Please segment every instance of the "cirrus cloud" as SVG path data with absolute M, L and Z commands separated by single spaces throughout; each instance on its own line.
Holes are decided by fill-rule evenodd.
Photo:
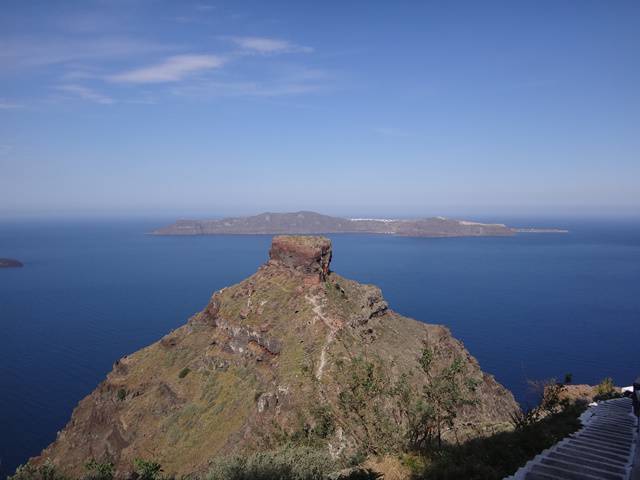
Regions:
M 285 40 L 263 37 L 241 36 L 228 37 L 234 43 L 243 50 L 261 54 L 297 53 L 309 53 L 314 50 L 310 47 L 302 46 L 294 44 Z
M 96 103 L 105 105 L 109 105 L 115 103 L 113 99 L 94 90 L 84 86 L 75 84 L 68 84 L 66 85 L 61 85 L 56 87 L 57 90 L 71 94 L 76 96 L 81 99 Z
M 79 39 L 75 38 L 61 38 L 57 36 L 37 36 L 0 38 L 0 70 L 44 67 L 67 64 L 75 62 L 92 62 L 126 58 L 163 52 L 170 53 L 180 48 L 179 46 L 153 42 L 135 38 L 116 36 L 111 36 Z
M 173 56 L 158 64 L 130 70 L 117 74 L 109 76 L 107 80 L 120 83 L 134 83 L 138 84 L 178 82 L 186 77 L 199 72 L 209 70 L 220 67 L 224 64 L 224 59 L 215 55 L 193 54 Z
M 19 109 L 23 108 L 23 105 L 13 102 L 0 99 L 0 110 L 8 110 Z

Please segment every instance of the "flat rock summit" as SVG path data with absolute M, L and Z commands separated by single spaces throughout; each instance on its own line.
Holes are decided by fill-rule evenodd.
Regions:
M 211 460 L 224 455 L 273 448 L 284 441 L 314 434 L 317 446 L 334 456 L 349 455 L 362 446 L 374 428 L 368 422 L 393 422 L 397 412 L 389 402 L 370 403 L 372 415 L 356 420 L 344 407 L 344 400 L 359 364 L 365 359 L 375 365 L 370 372 L 390 384 L 403 380 L 419 388 L 430 380 L 417 366 L 424 345 L 432 349 L 434 365 L 447 365 L 456 358 L 477 386 L 475 402 L 466 404 L 445 436 L 462 438 L 492 433 L 508 424 L 510 414 L 518 408 L 512 394 L 481 370 L 477 362 L 444 326 L 419 322 L 396 313 L 388 306 L 379 288 L 349 280 L 331 271 L 332 246 L 328 238 L 307 236 L 275 236 L 272 242 L 268 261 L 241 283 L 216 291 L 202 311 L 152 345 L 117 360 L 104 381 L 75 407 L 70 420 L 57 437 L 32 463 L 39 464 L 49 459 L 62 473 L 79 477 L 88 459 L 107 459 L 115 464 L 117 478 L 129 477 L 134 459 L 145 458 L 161 462 L 166 475 L 198 474 L 206 472 Z

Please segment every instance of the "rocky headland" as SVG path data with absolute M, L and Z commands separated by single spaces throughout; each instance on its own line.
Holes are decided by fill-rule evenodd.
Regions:
M 152 345 L 116 361 L 106 379 L 74 409 L 70 420 L 51 445 L 30 462 L 35 465 L 51 462 L 61 473 L 78 478 L 84 474 L 86 461 L 96 459 L 114 464 L 117 478 L 129 478 L 135 458 L 150 458 L 162 464 L 165 475 L 199 475 L 208 471 L 212 461 L 229 454 L 263 451 L 298 442 L 337 459 L 352 458 L 357 451 L 369 455 L 391 451 L 395 443 L 408 441 L 405 432 L 416 431 L 415 443 L 435 434 L 434 426 L 421 427 L 426 410 L 412 410 L 413 401 L 427 393 L 437 400 L 442 385 L 452 389 L 447 395 L 455 396 L 467 388 L 471 397 L 457 405 L 455 415 L 445 424 L 437 423 L 437 435 L 455 442 L 504 430 L 518 407 L 511 393 L 494 380 L 444 326 L 424 323 L 394 313 L 377 287 L 349 280 L 331 271 L 332 245 L 326 237 L 274 237 L 267 262 L 246 280 L 215 292 L 203 310 Z M 465 380 L 454 381 L 462 373 Z
M 234 234 L 294 234 L 298 235 L 344 233 L 367 233 L 417 237 L 510 236 L 516 234 L 516 230 L 503 224 L 491 224 L 437 217 L 420 219 L 373 219 L 359 218 L 353 219 L 327 216 L 315 212 L 302 211 L 290 213 L 267 213 L 246 217 L 232 217 L 219 220 L 180 220 L 173 224 L 150 232 L 155 235 L 211 235 Z
M 18 268 L 23 267 L 23 263 L 19 261 L 14 259 L 4 258 L 0 258 L 0 268 Z

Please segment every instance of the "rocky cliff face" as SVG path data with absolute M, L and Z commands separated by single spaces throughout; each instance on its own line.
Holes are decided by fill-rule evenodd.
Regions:
M 331 247 L 331 243 L 327 238 L 321 237 L 306 237 L 276 236 L 272 241 L 272 246 L 269 253 L 270 259 L 272 263 L 295 269 L 304 274 L 311 275 L 317 274 L 320 281 L 324 281 L 329 271 L 329 266 L 332 254 Z
M 33 463 L 50 458 L 65 474 L 80 475 L 88 458 L 108 459 L 116 464 L 120 476 L 128 475 L 134 458 L 151 458 L 161 462 L 167 475 L 205 472 L 209 461 L 219 455 L 273 447 L 283 440 L 319 428 L 318 408 L 324 412 L 322 418 L 330 417 L 332 428 L 325 430 L 321 446 L 337 456 L 358 448 L 366 424 L 355 422 L 340 409 L 341 392 L 345 389 L 345 365 L 354 358 L 375 359 L 390 382 L 406 375 L 416 386 L 429 381 L 415 369 L 424 344 L 437 348 L 436 362 L 444 364 L 457 356 L 477 383 L 477 402 L 464 407 L 456 422 L 456 435 L 475 435 L 502 427 L 517 406 L 510 393 L 480 369 L 476 361 L 444 326 L 424 324 L 391 311 L 378 288 L 357 283 L 330 272 L 331 246 L 329 239 L 314 237 L 275 237 L 268 262 L 242 283 L 215 292 L 207 306 L 182 326 L 150 346 L 117 361 L 105 380 L 75 408 L 69 423 Z

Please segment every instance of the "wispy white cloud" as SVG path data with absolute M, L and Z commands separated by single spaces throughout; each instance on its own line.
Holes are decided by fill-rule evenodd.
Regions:
M 81 99 L 95 103 L 106 105 L 115 103 L 115 100 L 90 88 L 76 84 L 68 84 L 55 87 L 57 90 L 71 94 Z
M 21 104 L 15 103 L 13 102 L 0 99 L 0 110 L 10 110 L 23 108 L 25 107 Z
M 81 61 L 98 61 L 108 59 L 130 58 L 135 56 L 163 52 L 175 51 L 178 46 L 125 37 L 111 36 L 107 37 L 88 39 L 65 39 L 45 37 L 24 37 L 4 39 L 0 39 L 0 69 L 11 68 L 39 67 Z
M 300 66 L 276 64 L 255 56 L 270 57 L 287 53 L 310 53 L 313 49 L 283 39 L 253 36 L 235 36 L 217 37 L 231 44 L 231 49 L 225 54 L 189 53 L 189 46 L 148 40 L 125 35 L 110 35 L 106 32 L 103 36 L 69 35 L 62 36 L 40 35 L 0 37 L 0 74 L 5 70 L 31 70 L 37 68 L 50 76 L 48 83 L 59 95 L 48 98 L 53 102 L 75 98 L 101 105 L 132 103 L 155 103 L 162 100 L 162 95 L 167 93 L 195 97 L 238 96 L 271 97 L 303 94 L 326 90 L 330 81 L 324 72 Z M 113 84 L 135 87 L 134 100 L 123 98 L 124 92 L 112 93 Z M 0 97 L 0 111 L 24 107 Z M 143 85 L 153 87 L 153 97 L 140 97 L 139 87 Z M 194 7 L 203 14 L 216 8 L 203 3 Z M 223 66 L 228 67 L 224 69 L 224 79 L 211 75 Z M 104 30 L 106 25 L 96 24 L 95 30 Z M 171 84 L 171 89 L 163 89 L 161 84 Z M 258 63 L 258 69 L 251 67 L 250 63 Z M 93 18 L 87 18 L 88 30 Z M 149 62 L 149 58 L 157 58 L 161 60 Z
M 299 94 L 316 92 L 321 90 L 321 86 L 298 83 L 282 83 L 248 81 L 244 82 L 208 82 L 204 84 L 187 86 L 173 91 L 177 95 L 197 98 L 222 96 L 227 97 L 242 96 L 265 97 L 286 96 Z
M 227 37 L 230 40 L 244 51 L 249 52 L 263 54 L 297 53 L 309 53 L 314 50 L 310 47 L 297 45 L 285 40 L 265 37 L 239 36 Z
M 322 70 L 302 68 L 287 68 L 269 77 L 258 80 L 241 78 L 224 81 L 204 81 L 174 88 L 172 92 L 177 95 L 195 98 L 228 97 L 240 96 L 255 97 L 268 97 L 291 96 L 325 91 L 331 88 L 332 76 Z
M 195 8 L 197 11 L 206 12 L 213 10 L 217 8 L 213 5 L 207 4 L 202 3 L 204 4 L 199 4 L 195 6 Z
M 73 81 L 90 79 L 99 78 L 102 76 L 91 71 L 80 69 L 75 69 L 66 72 L 60 76 L 61 79 L 67 81 Z
M 170 57 L 163 62 L 158 64 L 123 72 L 119 74 L 109 76 L 107 79 L 114 82 L 144 84 L 149 83 L 157 83 L 176 82 L 196 73 L 220 67 L 224 64 L 224 59 L 218 56 L 212 55 L 203 55 L 191 54 L 189 55 L 179 55 Z
M 124 103 L 136 105 L 155 105 L 159 102 L 151 98 L 144 98 L 143 96 L 143 98 L 127 100 Z

